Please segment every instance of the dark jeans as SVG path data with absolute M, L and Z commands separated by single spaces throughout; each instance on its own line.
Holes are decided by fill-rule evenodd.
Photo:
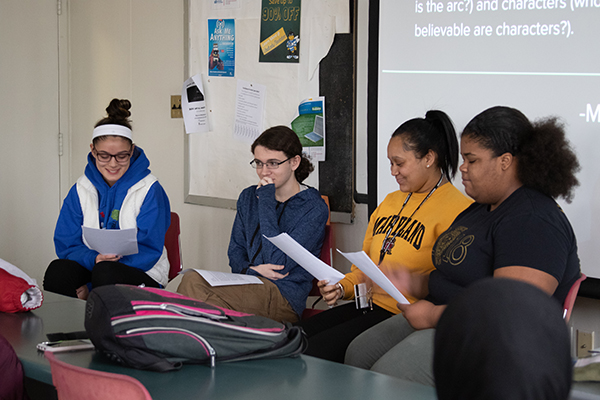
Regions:
M 365 313 L 361 310 L 357 310 L 354 302 L 352 302 L 327 310 L 315 315 L 309 319 L 300 321 L 296 325 L 301 326 L 307 335 L 308 339 L 308 347 L 304 354 L 341 363 L 343 364 L 346 350 L 354 338 L 364 331 L 384 320 L 394 315 L 394 314 L 376 305 L 373 305 L 373 310 Z
M 137 285 L 144 284 L 150 287 L 160 287 L 160 285 L 144 272 L 141 269 L 130 267 L 119 262 L 105 261 L 96 264 L 91 271 L 82 266 L 75 261 L 63 259 L 56 259 L 50 264 L 45 273 L 43 285 L 45 290 L 56 293 L 72 297 L 76 297 L 76 289 L 91 282 L 92 289 L 100 286 L 114 284 L 124 284 Z

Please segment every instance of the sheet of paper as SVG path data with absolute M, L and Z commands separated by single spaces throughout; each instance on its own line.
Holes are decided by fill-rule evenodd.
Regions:
M 397 301 L 402 304 L 410 304 L 405 297 L 392 283 L 373 262 L 364 251 L 349 253 L 341 252 L 338 248 L 338 252 L 351 262 L 370 278 L 374 282 L 378 285 Z
M 282 251 L 304 268 L 316 278 L 319 280 L 328 280 L 330 284 L 334 284 L 340 281 L 345 275 L 331 267 L 315 256 L 298 243 L 286 233 L 281 234 L 271 238 L 264 236 L 270 241 L 278 247 Z
M 203 277 L 210 285 L 214 287 L 219 286 L 238 285 L 253 284 L 264 284 L 258 277 L 251 275 L 229 273 L 196 269 L 192 269 Z M 184 270 L 179 273 L 182 274 L 188 270 Z
M 584 367 L 592 364 L 599 363 L 600 363 L 600 355 L 592 355 L 592 356 L 584 358 L 578 358 L 574 366 L 576 368 Z
M 256 83 L 249 82 L 237 79 L 237 90 L 235 108 L 235 113 L 234 130 L 233 135 L 235 139 L 243 142 L 252 143 L 262 132 L 263 121 L 266 91 L 266 86 Z
M 201 76 L 199 75 L 194 75 L 185 81 L 182 88 L 182 111 L 186 133 L 208 132 L 208 118 L 205 100 L 205 93 L 203 88 Z
M 99 229 L 82 226 L 84 243 L 92 249 L 97 251 L 103 255 L 119 255 L 124 256 L 138 253 L 137 234 L 137 229 L 133 228 L 129 229 Z

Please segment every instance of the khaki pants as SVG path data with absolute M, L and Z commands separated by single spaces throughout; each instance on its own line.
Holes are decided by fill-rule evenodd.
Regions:
M 185 296 L 201 300 L 213 305 L 241 312 L 263 316 L 281 322 L 285 321 L 293 323 L 298 321 L 298 317 L 288 302 L 281 294 L 276 285 L 266 278 L 259 277 L 263 284 L 234 285 L 213 287 L 208 284 L 201 275 L 194 271 L 186 271 L 178 288 L 177 292 Z

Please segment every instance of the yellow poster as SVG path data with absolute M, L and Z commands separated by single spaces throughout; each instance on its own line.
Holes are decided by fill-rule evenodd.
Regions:
M 286 36 L 283 26 L 279 30 L 274 33 L 269 37 L 260 43 L 261 49 L 263 54 L 268 54 L 272 50 L 281 44 L 286 40 Z

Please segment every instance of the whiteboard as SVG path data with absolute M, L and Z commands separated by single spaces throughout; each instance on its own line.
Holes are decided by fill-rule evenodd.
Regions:
M 378 154 L 383 155 L 392 132 L 408 118 L 423 117 L 428 109 L 439 109 L 449 113 L 459 133 L 469 120 L 483 110 L 496 105 L 505 105 L 519 109 L 532 120 L 550 115 L 559 116 L 565 122 L 568 137 L 580 161 L 579 185 L 571 204 L 558 200 L 573 226 L 577 235 L 582 271 L 590 277 L 600 277 L 600 184 L 600 98 L 600 53 L 597 49 L 597 39 L 600 35 L 600 2 L 581 0 L 562 0 L 422 1 L 380 0 L 378 90 Z M 379 156 L 377 167 L 378 203 L 390 192 L 398 188 L 390 174 L 388 160 Z M 463 190 L 459 175 L 456 187 Z

